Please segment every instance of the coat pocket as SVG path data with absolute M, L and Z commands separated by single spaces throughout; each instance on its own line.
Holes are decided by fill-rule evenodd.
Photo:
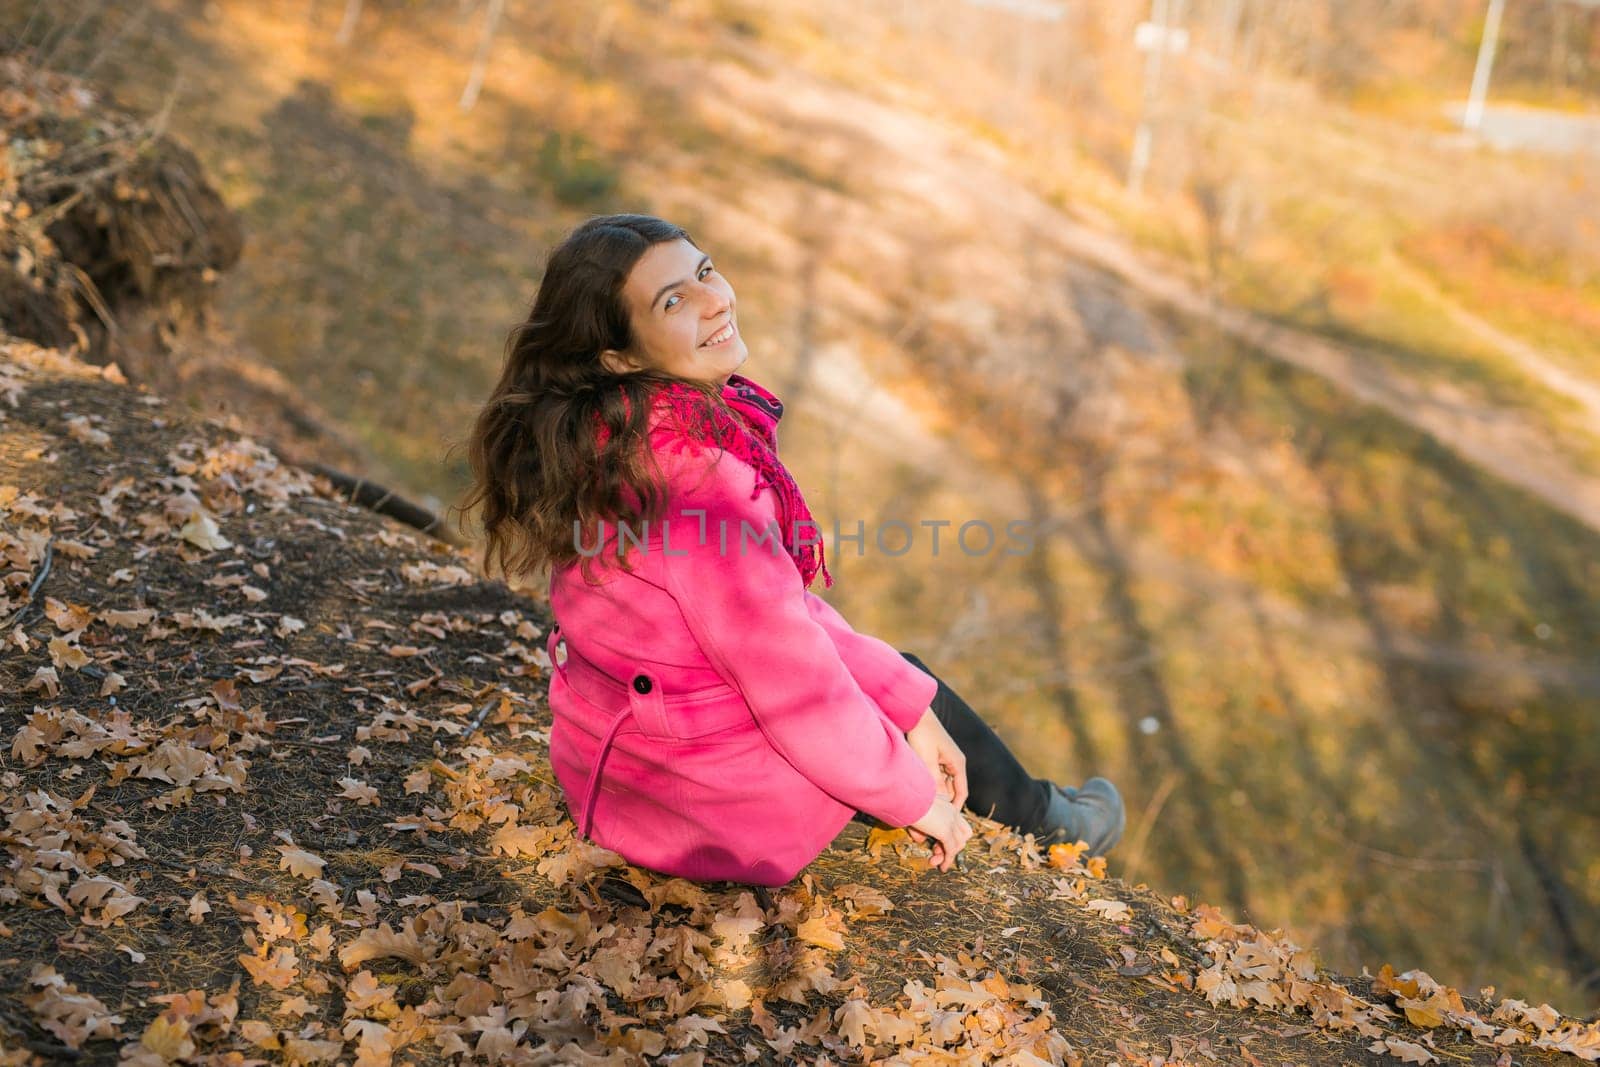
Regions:
M 653 738 L 668 740 L 702 739 L 755 723 L 749 708 L 739 692 L 725 683 L 684 693 L 665 693 L 654 670 L 641 664 L 635 668 L 629 684 L 629 705 L 642 732 Z
M 681 695 L 675 699 L 669 698 L 666 704 L 667 721 L 674 736 L 683 739 L 711 740 L 720 735 L 756 728 L 755 720 L 747 702 L 737 690 L 723 683 L 711 689 Z
M 561 685 L 552 682 L 552 708 L 558 712 L 569 696 L 576 699 L 571 710 L 580 712 L 583 726 L 591 732 L 604 733 L 620 715 L 633 721 L 624 728 L 654 741 L 698 739 L 754 723 L 753 717 L 740 692 L 708 670 L 699 671 L 642 660 L 628 664 L 626 673 L 601 670 L 571 647 L 562 634 L 553 633 L 547 645 L 553 670 Z M 670 691 L 662 684 L 663 674 L 680 685 L 690 677 L 706 683 L 687 690 Z

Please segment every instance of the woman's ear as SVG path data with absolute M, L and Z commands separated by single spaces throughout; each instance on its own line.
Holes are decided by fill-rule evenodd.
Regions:
M 633 360 L 625 354 L 615 349 L 606 349 L 601 352 L 600 361 L 607 371 L 616 375 L 624 375 L 636 369 Z

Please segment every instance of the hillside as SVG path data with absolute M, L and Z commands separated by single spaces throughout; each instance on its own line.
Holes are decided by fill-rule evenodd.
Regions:
M 75 137 L 120 147 L 113 160 L 78 154 L 81 177 L 136 163 L 91 189 L 36 172 L 20 196 L 38 226 L 94 238 L 60 244 L 108 298 L 122 371 L 185 410 L 221 415 L 278 453 L 449 502 L 462 477 L 457 442 L 497 367 L 503 333 L 524 311 L 549 242 L 590 210 L 649 209 L 691 226 L 737 286 L 755 374 L 786 397 L 785 453 L 822 520 L 1032 519 L 1044 533 L 1026 558 L 833 553 L 836 604 L 860 626 L 919 654 L 983 711 L 1037 773 L 1068 781 L 1103 772 L 1125 787 L 1131 829 L 1112 870 L 1290 931 L 1339 971 L 1389 959 L 1467 989 L 1493 982 L 1582 1015 L 1600 992 L 1600 807 L 1596 807 L 1600 541 L 1592 526 L 1592 422 L 1570 386 L 1593 366 L 1595 171 L 1475 150 L 1321 96 L 1269 68 L 1228 85 L 1173 78 L 1172 101 L 1213 103 L 1211 122 L 1174 115 L 1142 201 L 1119 189 L 1138 63 L 1128 47 L 1135 7 L 1077 4 L 1067 25 L 1038 29 L 1038 93 L 1002 63 L 1018 36 L 977 4 L 774 0 L 611 0 L 575 5 L 508 5 L 475 108 L 459 107 L 488 5 L 426 0 L 349 5 L 298 0 L 62 0 L 0 6 L 0 37 L 33 43 L 59 79 L 43 91 L 7 67 L 13 167 L 28 170 Z M 102 317 L 65 266 L 33 248 L 4 265 L 48 264 L 93 343 Z M 126 281 L 177 274 L 150 305 Z M 85 220 L 132 216 L 117 245 Z M 344 10 L 362 14 L 341 45 Z
M 904 835 L 851 826 L 798 883 L 773 891 L 661 879 L 575 838 L 548 765 L 543 611 L 411 533 L 350 506 L 249 439 L 182 415 L 159 397 L 61 353 L 10 339 L 0 352 L 0 522 L 6 655 L 0 665 L 5 871 L 0 877 L 0 1053 L 5 1063 L 437 1062 L 455 1057 L 513 1063 L 1249 1063 L 1543 1063 L 1600 1058 L 1600 1029 L 1518 1001 L 1457 994 L 1417 971 L 1351 980 L 1319 970 L 1313 952 L 1195 905 L 1122 883 L 1061 845 L 1047 855 L 988 823 L 958 872 L 939 876 Z

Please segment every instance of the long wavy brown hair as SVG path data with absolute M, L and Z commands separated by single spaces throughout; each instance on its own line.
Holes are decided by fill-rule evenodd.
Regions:
M 725 406 L 719 387 L 648 369 L 619 375 L 605 368 L 599 355 L 606 349 L 628 350 L 634 337 L 622 291 L 630 272 L 651 245 L 682 238 L 699 247 L 684 229 L 651 215 L 615 214 L 590 218 L 565 237 L 550 253 L 529 315 L 508 334 L 504 366 L 495 388 L 477 417 L 466 445 L 474 482 L 459 509 L 462 519 L 476 507 L 483 532 L 485 572 L 498 568 L 509 579 L 582 561 L 585 580 L 593 581 L 592 565 L 601 557 L 591 546 L 606 523 L 627 522 L 636 532 L 644 521 L 658 522 L 665 504 L 665 490 L 647 443 L 651 396 L 674 381 L 692 386 L 713 406 Z M 597 444 L 596 417 L 610 430 L 603 448 Z M 629 489 L 641 505 L 630 506 Z

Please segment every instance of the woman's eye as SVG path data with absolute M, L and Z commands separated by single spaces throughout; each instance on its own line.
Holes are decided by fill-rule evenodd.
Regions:
M 673 301 L 681 298 L 678 294 L 674 294 L 663 302 L 663 310 L 669 310 L 674 306 Z M 715 267 L 709 264 L 701 270 L 699 277 L 703 277 L 705 272 L 714 271 Z

